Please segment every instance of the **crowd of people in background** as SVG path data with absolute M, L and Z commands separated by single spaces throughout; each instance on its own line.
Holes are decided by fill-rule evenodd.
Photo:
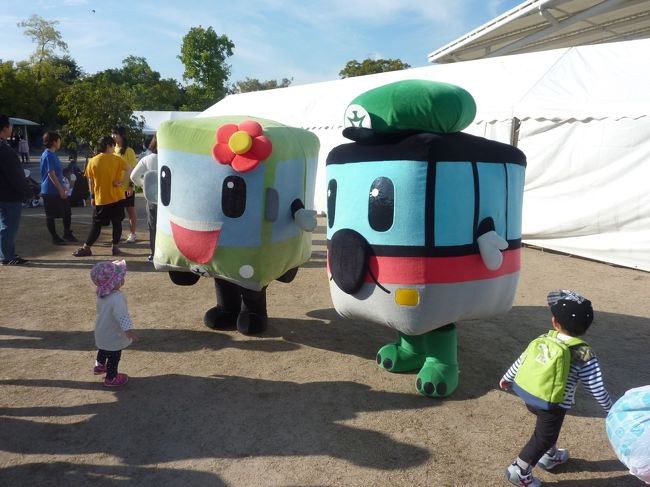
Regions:
M 134 150 L 129 144 L 125 127 L 117 126 L 112 129 L 111 135 L 100 138 L 96 148 L 96 155 L 87 161 L 83 172 L 73 158 L 65 168 L 57 153 L 61 148 L 61 135 L 54 131 L 46 131 L 42 137 L 44 149 L 40 158 L 40 179 L 35 172 L 21 166 L 30 162 L 29 147 L 26 137 L 14 128 L 8 115 L 0 115 L 0 254 L 2 265 L 21 265 L 29 262 L 16 253 L 16 239 L 23 208 L 44 207 L 46 227 L 54 245 L 63 245 L 78 241 L 72 229 L 72 207 L 93 205 L 91 228 L 82 246 L 73 252 L 74 257 L 92 256 L 91 247 L 100 236 L 102 226 L 112 225 L 112 255 L 120 255 L 119 243 L 122 238 L 122 220 L 128 215 L 129 233 L 125 240 L 128 244 L 136 242 L 137 217 L 135 207 L 135 188 L 143 185 L 143 176 L 148 171 L 157 169 L 157 147 L 155 135 L 139 163 Z M 152 261 L 154 253 L 157 209 L 155 204 L 147 203 L 147 225 L 149 230 L 150 252 L 147 260 Z M 62 233 L 57 232 L 56 219 L 62 219 Z

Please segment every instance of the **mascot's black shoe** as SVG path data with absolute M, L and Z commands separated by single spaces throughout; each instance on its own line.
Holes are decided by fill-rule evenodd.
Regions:
M 216 307 L 210 308 L 204 315 L 203 321 L 206 326 L 212 329 L 225 330 L 234 330 L 237 326 L 239 313 L 228 312 L 217 305 Z
M 258 334 L 266 330 L 268 322 L 268 318 L 266 314 L 262 314 L 246 311 L 242 311 L 239 315 L 236 325 L 239 332 L 245 335 L 249 335 Z

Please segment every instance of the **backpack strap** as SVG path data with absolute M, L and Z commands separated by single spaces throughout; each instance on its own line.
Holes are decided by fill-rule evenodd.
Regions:
M 595 357 L 594 353 L 589 344 L 583 342 L 583 343 L 574 347 L 570 348 L 571 353 L 572 357 L 572 362 L 581 363 L 585 363 Z
M 587 343 L 580 339 L 576 337 L 572 337 L 564 343 L 570 348 L 575 347 L 581 345 L 587 345 Z
M 589 344 L 583 340 L 577 337 L 571 337 L 567 340 L 560 340 L 569 348 L 571 355 L 571 363 L 585 363 L 595 356 Z M 558 337 L 557 339 L 558 332 L 555 330 L 550 330 L 547 334 L 541 336 L 547 336 L 559 341 Z
M 586 345 L 588 344 L 578 337 L 571 337 L 567 340 L 560 340 L 569 348 L 574 347 L 580 345 Z M 558 336 L 559 332 L 556 330 L 550 330 L 547 334 L 547 336 L 559 340 Z

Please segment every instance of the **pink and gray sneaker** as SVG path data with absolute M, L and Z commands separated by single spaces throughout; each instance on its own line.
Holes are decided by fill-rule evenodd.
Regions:
M 93 370 L 94 375 L 102 375 L 106 373 L 107 371 L 106 366 L 102 364 L 96 364 Z
M 109 380 L 108 378 L 104 378 L 103 385 L 106 387 L 119 387 L 124 385 L 128 382 L 129 378 L 128 375 L 124 374 L 118 373 L 114 378 Z
M 524 474 L 520 468 L 517 464 L 514 463 L 506 468 L 505 475 L 506 479 L 512 484 L 519 487 L 542 487 L 542 482 L 538 478 L 534 477 L 530 471 Z
M 556 449 L 556 453 L 552 456 L 547 453 L 538 461 L 537 466 L 544 470 L 549 471 L 557 466 L 567 462 L 569 458 L 569 451 L 566 449 Z

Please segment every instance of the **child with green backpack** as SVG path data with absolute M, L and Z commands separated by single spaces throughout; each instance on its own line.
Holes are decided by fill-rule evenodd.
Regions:
M 527 409 L 537 416 L 535 431 L 516 459 L 506 470 L 505 475 L 507 480 L 514 485 L 522 487 L 538 487 L 542 485 L 540 480 L 532 475 L 532 468 L 536 465 L 545 470 L 550 470 L 570 459 L 568 450 L 557 448 L 556 444 L 566 412 L 572 406 L 578 382 L 582 382 L 607 413 L 613 403 L 604 385 L 599 363 L 590 346 L 579 338 L 586 332 L 593 320 L 593 311 L 591 301 L 571 291 L 562 290 L 549 293 L 547 300 L 552 314 L 552 330 L 532 341 L 521 356 L 516 360 L 500 380 L 500 388 L 506 390 L 511 387 L 525 401 Z

